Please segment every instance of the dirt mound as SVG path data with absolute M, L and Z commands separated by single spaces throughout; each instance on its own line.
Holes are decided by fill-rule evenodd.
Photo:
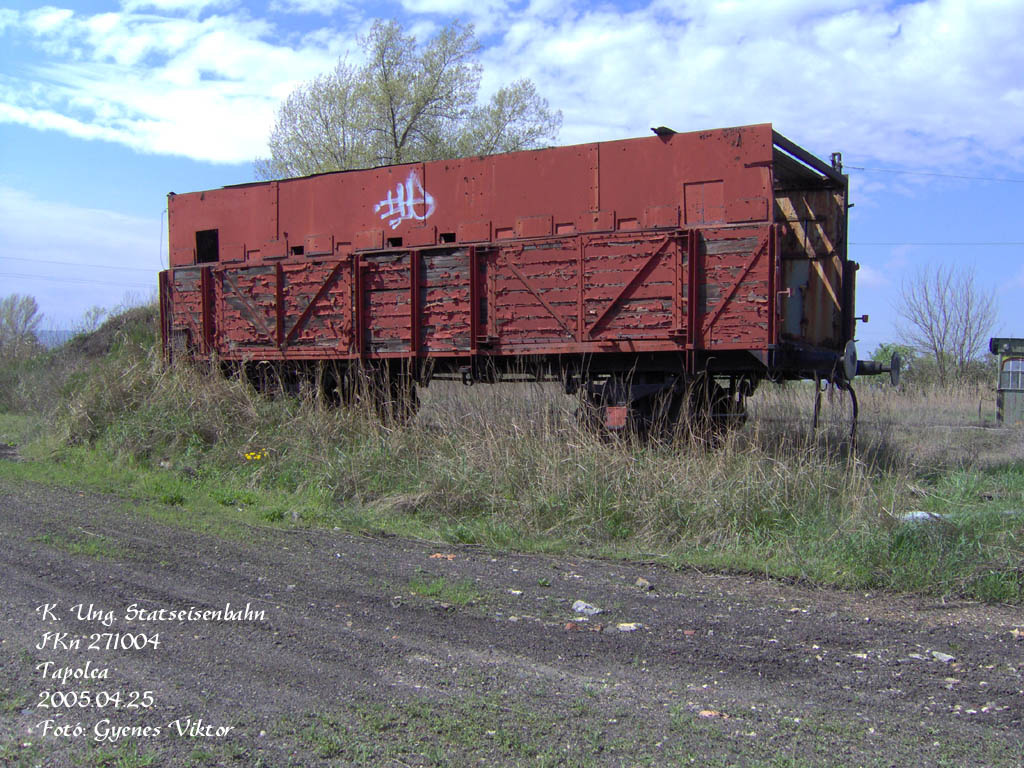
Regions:
M 110 353 L 119 341 L 128 340 L 143 342 L 155 339 L 158 333 L 159 313 L 158 306 L 154 303 L 128 309 L 110 317 L 95 331 L 77 335 L 69 341 L 65 347 L 66 351 L 74 355 L 79 355 L 89 358 L 98 358 Z
M 136 765 L 185 765 L 206 753 L 205 765 L 624 765 L 696 764 L 778 766 L 777 755 L 803 766 L 974 765 L 1020 767 L 1021 622 L 1019 609 L 800 588 L 751 578 L 672 571 L 648 564 L 492 552 L 486 549 L 321 530 L 255 528 L 224 538 L 158 522 L 114 497 L 0 479 L 1 573 L 0 754 L 19 765 L 96 765 L 95 728 L 152 728 L 138 743 L 102 746 L 135 751 Z M 58 684 L 39 670 L 47 661 L 68 677 L 57 701 L 88 691 L 112 704 L 78 706 L 65 719 L 81 723 L 82 733 L 66 737 L 43 733 L 40 697 Z M 88 638 L 158 638 L 161 644 L 132 649 L 87 648 Z M 214 612 L 235 610 L 235 619 L 164 619 L 159 611 Z M 152 705 L 119 708 L 117 693 L 152 697 Z M 221 728 L 183 739 L 174 722 Z M 93 685 L 83 676 L 86 663 L 111 674 Z M 87 639 L 47 646 L 41 639 L 69 634 Z M 58 626 L 39 619 L 43 604 L 53 605 Z M 89 618 L 69 611 L 75 605 L 89 606 Z M 148 614 L 127 619 L 133 604 Z

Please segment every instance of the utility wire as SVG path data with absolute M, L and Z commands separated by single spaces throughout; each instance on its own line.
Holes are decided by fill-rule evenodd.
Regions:
M 985 241 L 971 242 L 967 241 L 951 242 L 854 242 L 850 241 L 849 245 L 864 246 L 972 246 L 1024 246 L 1024 241 Z
M 94 286 L 113 286 L 116 288 L 157 288 L 157 283 L 112 283 L 107 281 L 95 280 L 78 280 L 74 278 L 54 278 L 54 276 L 47 274 L 24 274 L 17 272 L 0 272 L 0 278 L 22 278 L 26 280 L 42 280 L 51 283 L 72 283 L 77 285 Z
M 889 169 L 864 167 L 848 165 L 843 166 L 848 169 L 871 172 L 928 176 L 970 180 L 1010 183 L 1020 183 L 1024 184 L 1024 179 L 976 176 L 900 169 Z
M 125 270 L 146 272 L 152 274 L 161 270 L 157 268 L 152 268 L 126 267 L 100 264 L 37 259 L 9 256 L 0 256 L 0 259 L 19 261 L 32 263 L 62 265 L 65 266 L 76 266 L 118 270 Z

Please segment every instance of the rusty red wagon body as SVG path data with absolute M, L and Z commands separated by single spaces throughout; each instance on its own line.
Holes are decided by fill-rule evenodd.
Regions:
M 846 253 L 848 183 L 839 163 L 825 164 L 765 125 L 688 133 L 661 132 L 651 137 L 319 175 L 168 196 L 170 268 L 160 276 L 163 342 L 168 356 L 217 359 L 247 369 L 270 362 L 284 379 L 331 367 L 334 388 L 355 365 L 386 372 L 401 393 L 438 375 L 492 381 L 514 372 L 563 380 L 569 391 L 582 388 L 611 426 L 659 395 L 704 381 L 705 405 L 728 412 L 762 379 L 817 377 L 843 383 L 853 376 L 843 352 L 854 333 L 854 265 Z

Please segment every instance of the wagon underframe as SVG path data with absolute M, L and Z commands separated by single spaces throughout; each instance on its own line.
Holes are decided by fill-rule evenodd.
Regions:
M 333 174 L 171 197 L 171 268 L 160 276 L 162 327 L 168 357 L 219 360 L 244 370 L 272 365 L 279 380 L 295 380 L 331 368 L 335 389 L 357 368 L 386 378 L 384 390 L 399 397 L 435 377 L 456 377 L 468 382 L 524 377 L 560 379 L 568 391 L 581 391 L 612 426 L 655 396 L 666 395 L 678 410 L 697 386 L 696 408 L 735 411 L 761 379 L 816 378 L 847 386 L 857 368 L 846 348 L 853 336 L 854 264 L 846 259 L 847 177 L 762 125 L 506 155 Z M 373 186 L 398 181 L 383 200 L 372 204 Z M 372 227 L 384 219 L 391 230 Z

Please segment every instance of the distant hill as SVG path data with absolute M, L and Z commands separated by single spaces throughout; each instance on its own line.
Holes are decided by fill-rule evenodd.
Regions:
M 37 338 L 42 345 L 47 348 L 53 348 L 61 345 L 73 338 L 76 332 L 71 330 L 41 330 L 37 332 Z

